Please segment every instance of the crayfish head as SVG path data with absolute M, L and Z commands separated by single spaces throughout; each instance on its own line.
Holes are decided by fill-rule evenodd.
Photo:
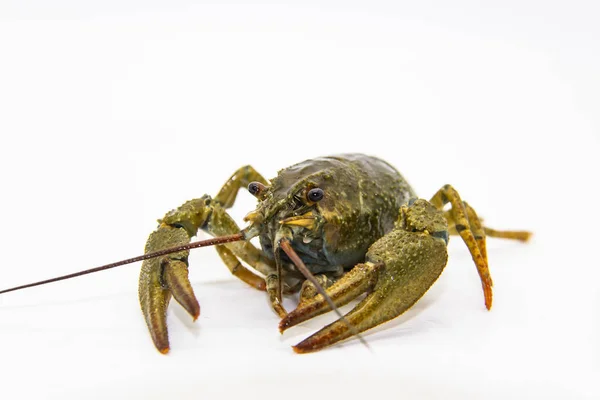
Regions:
M 281 172 L 269 186 L 256 182 L 249 183 L 248 189 L 259 201 L 256 209 L 247 214 L 243 219 L 251 225 L 244 230 L 247 238 L 258 236 L 260 240 L 261 246 L 266 255 L 274 259 L 278 256 L 278 243 L 282 238 L 286 239 L 309 268 L 321 265 L 325 267 L 330 265 L 323 251 L 323 228 L 325 221 L 321 212 L 320 202 L 327 203 L 326 193 L 319 185 L 319 180 L 308 177 L 293 177 Z M 284 253 L 281 261 L 290 265 L 290 261 Z
M 324 271 L 328 268 L 351 267 L 363 260 L 370 245 L 392 229 L 397 218 L 400 205 L 413 193 L 405 187 L 397 183 L 395 170 L 385 164 L 367 161 L 356 155 L 345 155 L 319 158 L 297 164 L 279 171 L 269 186 L 258 182 L 250 183 L 248 189 L 259 201 L 257 208 L 246 216 L 247 221 L 252 223 L 253 230 L 258 232 L 262 248 L 267 254 L 272 256 L 273 242 L 279 229 L 284 226 L 291 230 L 292 238 L 289 242 L 313 272 Z

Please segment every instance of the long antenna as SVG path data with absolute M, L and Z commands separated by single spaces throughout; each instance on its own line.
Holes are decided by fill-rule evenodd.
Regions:
M 2 290 L 0 294 L 2 294 L 27 288 L 37 286 L 81 276 L 93 273 L 118 267 L 124 265 L 133 263 L 173 253 L 202 247 L 215 245 L 244 240 L 245 236 L 243 232 L 239 233 L 200 241 L 193 242 L 175 247 L 160 250 L 135 257 L 112 263 L 90 269 L 77 272 L 37 282 Z

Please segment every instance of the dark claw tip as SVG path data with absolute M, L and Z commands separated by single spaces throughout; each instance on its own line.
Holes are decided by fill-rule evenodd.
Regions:
M 279 324 L 279 329 L 280 333 L 283 333 L 286 329 L 290 327 L 290 324 L 289 319 L 285 318 L 281 320 Z
M 313 352 L 318 350 L 309 345 L 306 345 L 302 342 L 294 346 L 292 346 L 293 351 L 298 354 L 303 354 Z
M 298 347 L 299 346 L 292 346 L 293 351 L 298 354 L 302 354 L 308 352 L 304 350 L 303 349 Z

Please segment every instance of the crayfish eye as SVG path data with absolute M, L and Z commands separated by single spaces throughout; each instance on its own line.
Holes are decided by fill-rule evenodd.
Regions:
M 318 188 L 312 188 L 307 194 L 307 199 L 312 202 L 317 202 L 321 200 L 324 196 L 324 192 L 322 189 Z
M 259 182 L 251 182 L 248 186 L 248 190 L 252 195 L 257 196 L 265 189 L 265 186 Z

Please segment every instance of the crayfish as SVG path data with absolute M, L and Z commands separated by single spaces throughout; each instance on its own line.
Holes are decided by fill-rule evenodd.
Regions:
M 271 307 L 281 319 L 278 327 L 281 331 L 333 309 L 340 315 L 339 319 L 293 347 L 299 353 L 315 351 L 360 333 L 399 316 L 419 300 L 439 277 L 447 262 L 447 245 L 450 235 L 459 235 L 469 250 L 481 279 L 486 309 L 492 307 L 492 280 L 487 262 L 486 236 L 528 241 L 531 233 L 523 231 L 498 231 L 484 226 L 473 208 L 463 200 L 452 186 L 446 184 L 428 200 L 419 199 L 405 179 L 388 163 L 377 158 L 360 154 L 346 154 L 308 160 L 283 169 L 269 182 L 251 166 L 243 166 L 230 177 L 215 197 L 206 195 L 189 201 L 165 215 L 146 242 L 145 255 L 85 271 L 5 290 L 1 293 L 72 277 L 143 260 L 139 281 L 139 302 L 154 344 L 161 353 L 169 352 L 166 313 L 170 298 L 174 297 L 195 320 L 200 315 L 200 308 L 188 276 L 188 255 L 191 248 L 214 244 L 219 255 L 232 274 L 247 284 L 266 293 Z M 259 200 L 257 208 L 245 216 L 246 228 L 241 229 L 228 213 L 242 187 Z M 296 309 L 288 313 L 282 305 L 282 295 L 298 293 L 299 303 Z M 344 317 L 337 308 L 365 294 L 364 298 Z M 212 235 L 214 239 L 189 243 L 200 229 Z M 260 242 L 260 249 L 249 241 L 256 236 Z

